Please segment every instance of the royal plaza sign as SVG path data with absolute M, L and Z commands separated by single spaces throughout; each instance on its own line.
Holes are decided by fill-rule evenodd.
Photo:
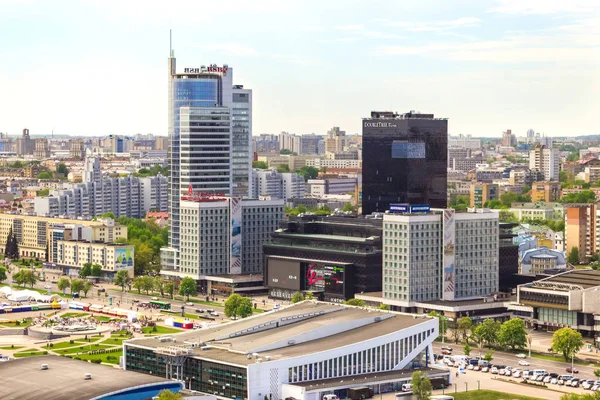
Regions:
M 214 73 L 219 74 L 226 75 L 229 68 L 227 65 L 219 66 L 215 65 L 217 64 L 211 64 L 213 65 L 206 66 L 202 66 L 199 68 L 184 68 L 184 73 L 198 74 L 203 73 Z

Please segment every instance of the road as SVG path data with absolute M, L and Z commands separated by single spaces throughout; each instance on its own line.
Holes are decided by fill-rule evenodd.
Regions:
M 565 369 L 571 366 L 571 363 L 546 360 L 527 356 L 526 361 L 530 363 L 529 367 L 517 365 L 519 360 L 514 354 L 500 351 L 494 351 L 491 363 L 505 365 L 524 370 L 539 369 L 545 369 L 549 373 L 568 374 Z M 470 379 L 471 388 L 477 384 L 477 380 L 481 380 L 483 387 L 490 389 L 494 386 L 508 387 L 516 386 L 518 390 L 522 390 L 521 386 L 503 382 L 496 378 L 503 378 L 491 375 L 492 374 L 468 370 L 466 375 L 468 375 Z M 580 365 L 575 365 L 580 372 L 574 376 L 581 379 L 597 379 L 594 374 L 595 367 Z M 434 341 L 433 347 L 436 354 L 441 354 L 441 346 L 448 346 L 453 348 L 452 355 L 462 355 L 464 354 L 462 345 L 448 344 L 443 344 Z M 572 388 L 549 384 L 547 385 L 550 389 L 572 393 L 590 393 L 582 388 Z M 462 385 L 467 381 L 467 376 L 461 375 L 453 382 Z M 470 355 L 477 357 L 480 353 L 478 348 L 473 348 Z M 483 356 L 486 350 L 482 349 L 481 354 Z M 454 375 L 457 369 L 451 369 Z M 516 381 L 520 381 L 521 379 L 512 378 Z M 508 376 L 504 378 L 510 379 Z M 461 390 L 459 385 L 459 392 Z

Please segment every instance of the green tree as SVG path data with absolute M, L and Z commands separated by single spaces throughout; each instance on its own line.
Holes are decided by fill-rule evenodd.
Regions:
M 114 283 L 122 288 L 122 291 L 124 291 L 126 286 L 130 283 L 131 279 L 130 280 L 129 274 L 127 270 L 121 270 L 119 271 L 118 271 L 115 277 Z
M 163 278 L 161 276 L 157 275 L 154 279 L 154 289 L 158 292 L 159 292 L 162 297 L 164 297 L 165 287 L 165 282 Z
M 268 166 L 266 162 L 262 161 L 253 161 L 252 164 L 252 168 L 257 169 L 268 169 Z
M 33 270 L 24 270 L 20 272 L 22 272 L 24 276 L 24 284 L 29 284 L 32 289 L 36 283 L 38 280 L 37 276 Z
M 598 378 L 600 378 L 600 369 L 596 368 L 594 371 L 594 375 Z
M 459 332 L 463 339 L 464 340 L 468 343 L 468 341 L 469 333 L 473 326 L 473 323 L 470 317 L 465 316 L 458 319 L 457 323 L 457 327 Z
M 175 291 L 175 287 L 173 282 L 167 282 L 165 285 L 165 293 L 167 293 L 172 299 Z
M 277 171 L 280 173 L 285 173 L 290 172 L 290 169 L 288 164 L 283 164 L 277 167 Z
M 224 314 L 229 318 L 236 319 L 239 317 L 244 318 L 252 315 L 253 310 L 251 309 L 253 308 L 251 299 L 247 297 L 243 297 L 238 294 L 233 293 L 228 298 L 225 302 Z
M 355 212 L 355 207 L 350 203 L 346 203 L 342 209 L 342 211 L 349 212 Z
M 490 350 L 486 352 L 484 356 L 484 360 L 489 362 L 492 361 L 493 357 L 493 350 Z
M 314 298 L 314 296 L 312 292 L 308 292 L 304 293 L 304 299 L 307 300 L 313 300 Z
M 153 259 L 153 251 L 147 243 L 137 240 L 133 242 L 134 246 L 135 262 L 134 267 L 136 275 L 141 275 L 150 270 L 150 264 Z
M 596 201 L 596 196 L 594 192 L 590 190 L 583 190 L 577 193 L 568 193 L 561 198 L 560 201 L 562 203 L 592 203 Z M 583 183 L 582 186 L 586 186 Z
M 579 264 L 580 261 L 579 256 L 579 252 L 578 247 L 574 246 L 575 247 L 572 247 L 568 254 L 567 259 L 567 261 L 571 264 L 575 265 Z
M 468 195 L 457 195 L 452 199 L 451 204 L 451 208 L 455 209 L 457 211 L 463 211 L 467 209 L 468 206 L 469 208 L 470 203 L 470 199 Z
M 52 176 L 50 172 L 45 171 L 38 173 L 38 174 L 36 178 L 40 180 L 47 180 L 52 179 Z
M 62 277 L 57 282 L 57 286 L 60 291 L 64 293 L 67 288 L 70 288 L 71 284 L 71 282 L 69 279 Z
M 84 282 L 82 279 L 73 279 L 71 282 L 71 293 L 74 294 L 79 294 L 83 290 Z
M 502 323 L 499 333 L 498 338 L 499 342 L 504 346 L 508 346 L 513 349 L 526 347 L 527 341 L 527 332 L 523 320 L 517 318 L 513 318 L 509 320 Z
M 0 282 L 5 281 L 7 278 L 7 269 L 5 267 L 1 266 L 0 267 Z
M 92 275 L 92 264 L 88 262 L 89 263 L 84 263 L 82 267 L 79 272 L 79 276 L 83 278 L 87 277 Z
M 182 395 L 179 393 L 175 393 L 169 390 L 162 390 L 159 394 L 157 398 L 157 400 L 179 400 L 183 399 Z
M 145 276 L 140 277 L 142 287 L 140 288 L 145 291 L 147 295 L 148 295 L 150 291 L 154 289 L 155 286 L 153 277 L 152 277 L 148 275 L 143 275 Z
M 100 277 L 102 274 L 102 269 L 101 265 L 97 264 L 93 264 L 91 270 L 91 276 L 98 277 Z
M 559 171 L 559 182 L 567 182 L 568 180 L 568 174 L 564 171 Z
M 485 343 L 488 347 L 492 347 L 498 343 L 498 338 L 499 332 L 501 328 L 501 323 L 491 318 L 487 318 L 480 324 L 474 329 L 474 334 L 478 339 L 481 342 Z
M 179 294 L 183 296 L 187 296 L 187 300 L 189 300 L 189 297 L 197 294 L 197 288 L 196 281 L 190 277 L 184 277 L 181 281 L 180 287 L 179 290 Z
M 583 339 L 581 333 L 571 328 L 566 327 L 558 330 L 554 332 L 552 339 L 552 349 L 557 352 L 562 354 L 565 360 L 567 361 L 579 351 L 584 345 Z
M 365 306 L 364 301 L 360 299 L 352 298 L 353 299 L 346 300 L 344 303 L 344 304 L 354 306 L 360 307 L 364 307 Z
M 280 152 L 281 155 L 289 155 L 294 154 L 291 150 L 287 149 L 281 149 Z
M 384 303 L 380 304 L 379 309 L 382 310 L 386 311 L 390 310 L 390 308 L 388 304 L 382 304 Z
M 295 171 L 298 174 L 304 177 L 305 181 L 309 179 L 313 179 L 317 178 L 319 171 L 317 168 L 309 166 L 305 166 Z
M 45 189 L 38 190 L 36 194 L 38 198 L 39 197 L 48 196 L 50 192 L 50 190 L 49 188 L 45 188 Z
M 296 303 L 304 300 L 304 296 L 302 292 L 295 292 L 293 296 L 292 297 L 291 301 L 294 305 Z
M 464 354 L 467 356 L 469 356 L 471 351 L 471 346 L 467 343 L 465 343 L 463 350 L 464 350 Z
M 63 163 L 59 163 L 56 168 L 56 172 L 66 176 L 69 174 L 69 170 L 65 164 Z
M 9 228 L 9 232 L 7 238 L 5 247 L 5 251 L 4 253 L 6 257 L 13 259 L 17 259 L 19 258 L 19 254 L 18 243 L 13 231 L 12 226 Z
M 141 290 L 143 289 L 143 283 L 142 278 L 141 276 L 135 278 L 132 283 L 133 288 L 135 288 L 138 292 L 138 294 L 141 294 Z
M 418 400 L 427 400 L 431 398 L 432 392 L 432 385 L 430 380 L 427 375 L 420 371 L 416 371 L 412 374 L 411 385 L 411 389 L 414 397 Z
M 428 313 L 428 316 L 437 318 L 438 319 L 439 327 L 439 337 L 445 336 L 446 333 L 448 328 L 448 325 L 446 317 L 436 311 L 432 311 Z
M 92 282 L 88 281 L 89 280 L 84 280 L 83 283 L 82 290 L 84 294 L 84 297 L 87 297 L 88 292 L 92 289 L 93 285 Z

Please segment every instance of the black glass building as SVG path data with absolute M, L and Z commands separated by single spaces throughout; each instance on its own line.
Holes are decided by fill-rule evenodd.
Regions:
M 433 114 L 423 114 L 412 112 L 399 115 L 392 112 L 373 112 L 370 117 L 362 120 L 363 146 L 363 166 L 362 213 L 366 215 L 375 212 L 384 212 L 389 209 L 389 203 L 429 204 L 433 207 L 444 209 L 447 205 L 447 154 L 448 132 L 447 119 L 435 118 Z

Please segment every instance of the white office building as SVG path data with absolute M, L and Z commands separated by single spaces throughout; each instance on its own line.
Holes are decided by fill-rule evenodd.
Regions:
M 252 139 L 252 89 L 246 89 L 241 85 L 234 85 L 232 96 L 232 155 L 231 159 L 232 167 L 232 196 L 237 197 L 250 197 L 252 192 Z
M 456 212 L 451 209 L 433 209 L 429 212 L 393 213 L 384 215 L 383 226 L 383 302 L 390 305 L 407 308 L 414 307 L 419 303 L 440 300 L 464 300 L 488 296 L 498 290 L 498 264 L 499 226 L 498 213 L 485 209 L 478 209 L 467 212 Z
M 167 248 L 162 249 L 163 267 L 161 274 L 171 277 L 191 277 L 197 280 L 203 280 L 209 276 L 231 274 L 261 274 L 263 267 L 262 244 L 270 238 L 270 234 L 277 229 L 284 216 L 284 200 L 258 200 L 234 198 L 208 194 L 203 192 L 190 192 L 183 195 L 180 203 L 181 219 L 181 240 L 179 249 Z M 180 260 L 171 267 L 168 258 Z
M 261 170 L 257 169 L 253 171 L 253 198 L 264 197 L 269 197 L 287 200 L 293 198 L 304 197 L 306 193 L 306 183 L 304 177 L 296 173 L 280 173 L 274 169 L 270 170 Z

